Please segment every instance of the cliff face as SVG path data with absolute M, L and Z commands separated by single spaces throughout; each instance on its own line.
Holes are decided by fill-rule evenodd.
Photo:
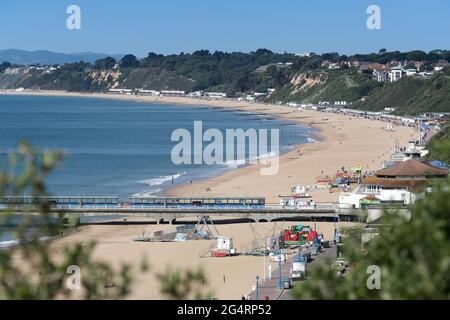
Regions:
M 443 161 L 450 164 L 450 125 L 447 125 L 427 143 L 427 148 L 430 152 L 425 159 L 429 160 L 438 160 Z
M 102 70 L 93 69 L 92 65 L 83 62 L 65 65 L 52 72 L 36 72 L 15 77 L 0 74 L 0 88 L 16 88 L 21 87 L 34 89 L 59 90 L 87 92 L 105 92 L 112 88 L 124 88 L 133 89 L 138 88 L 160 90 L 183 90 L 188 92 L 193 90 L 220 91 L 244 96 L 253 92 L 265 92 L 270 88 L 276 88 L 267 98 L 267 102 L 288 102 L 311 103 L 343 101 L 352 102 L 352 107 L 364 110 L 380 111 L 387 107 L 396 108 L 397 114 L 419 114 L 425 112 L 450 112 L 450 67 L 439 73 L 426 78 L 415 76 L 406 76 L 393 83 L 382 83 L 373 80 L 371 74 L 361 73 L 353 68 L 330 69 L 318 66 L 304 66 L 296 69 L 295 65 L 279 64 L 272 64 L 262 71 L 260 67 L 249 72 L 246 64 L 244 69 L 240 69 L 235 66 L 225 66 L 221 76 L 214 77 L 214 65 L 200 64 L 203 58 L 196 57 L 196 69 L 192 66 L 178 69 L 172 64 L 167 65 L 156 63 L 143 67 Z M 229 70 L 235 70 L 235 75 Z M 202 73 L 197 70 L 206 71 Z
M 30 74 L 20 78 L 15 78 L 8 81 L 3 81 L 5 87 L 12 87 L 16 88 L 21 87 L 32 89 L 53 90 L 79 91 L 84 92 L 102 92 L 107 91 L 112 88 L 139 88 L 160 90 L 169 89 L 175 89 L 189 91 L 194 87 L 195 81 L 177 74 L 177 73 L 155 68 L 137 68 L 135 69 L 121 71 L 115 70 L 70 70 L 72 71 L 61 70 L 48 74 Z M 0 78 L 0 86 L 2 82 L 2 78 Z
M 369 92 L 381 84 L 372 81 L 368 75 L 358 73 L 354 70 L 334 70 L 332 71 L 300 72 L 293 76 L 289 84 L 276 93 L 271 96 L 271 100 L 292 101 L 296 101 L 306 103 L 317 103 L 321 101 L 341 101 L 354 102 L 369 94 Z
M 0 74 L 0 89 L 6 89 L 10 87 L 15 83 L 19 81 L 25 77 L 21 75 L 14 75 Z
M 383 83 L 372 80 L 370 75 L 356 72 L 355 70 L 339 70 L 312 72 L 304 72 L 296 73 L 288 84 L 280 90 L 274 93 L 268 98 L 272 101 L 293 101 L 307 103 L 317 103 L 321 101 L 345 101 L 353 103 L 352 107 L 364 110 L 375 111 L 381 111 L 388 107 L 396 108 L 396 114 L 419 114 L 425 112 L 450 112 L 450 69 L 427 78 L 406 76 L 393 83 Z
M 401 114 L 419 114 L 425 112 L 450 112 L 450 71 L 445 72 L 425 79 L 410 77 L 404 77 L 393 83 L 386 84 L 378 89 L 373 91 L 366 101 L 358 104 L 359 108 L 367 110 L 379 111 L 387 107 L 392 107 L 396 108 L 396 113 Z
M 128 88 L 132 89 L 137 88 L 160 90 L 169 90 L 174 89 L 178 90 L 191 91 L 195 85 L 195 81 L 186 77 L 180 75 L 173 71 L 157 68 L 136 68 L 121 75 L 118 81 L 123 88 Z
M 314 87 L 322 85 L 326 82 L 328 77 L 324 74 L 299 73 L 294 76 L 290 82 L 292 89 L 291 95 L 295 95 L 297 93 L 306 93 L 314 89 Z
M 88 76 L 91 80 L 92 84 L 96 86 L 110 88 L 115 88 L 120 87 L 120 78 L 122 74 L 118 71 L 110 70 L 103 70 L 99 71 L 94 71 L 90 72 Z

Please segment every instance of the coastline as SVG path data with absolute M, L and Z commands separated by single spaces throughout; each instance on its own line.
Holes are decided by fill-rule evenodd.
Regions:
M 306 128 L 314 129 L 307 135 L 308 142 L 300 142 L 296 144 L 289 145 L 288 149 L 280 150 L 280 156 L 290 153 L 299 146 L 319 140 L 323 139 L 319 130 L 310 124 L 267 112 L 263 111 L 277 106 L 269 104 L 264 104 L 265 108 L 261 110 L 251 108 L 253 103 L 239 101 L 232 99 L 215 99 L 180 97 L 165 97 L 126 95 L 106 93 L 88 93 L 76 92 L 50 91 L 45 90 L 39 91 L 26 91 L 20 92 L 0 90 L 0 96 L 32 96 L 55 97 L 69 97 L 123 101 L 161 105 L 175 105 L 181 107 L 195 108 L 216 109 L 223 110 L 226 112 L 247 112 L 263 116 L 267 116 L 273 120 L 283 121 L 288 125 L 297 125 Z M 225 164 L 220 168 L 211 169 L 207 168 L 205 170 L 206 174 L 188 178 L 183 177 L 185 172 L 176 174 L 175 180 L 178 182 L 170 186 L 170 175 L 153 178 L 149 180 L 165 179 L 161 186 L 160 183 L 153 185 L 156 190 L 139 190 L 129 196 L 139 195 L 166 196 L 170 196 L 172 189 L 184 186 L 191 185 L 192 182 L 197 183 L 206 183 L 211 179 L 216 178 L 231 171 L 238 170 L 252 166 L 250 163 L 236 165 L 232 164 Z M 264 105 L 260 103 L 258 106 Z
M 407 144 L 414 134 L 413 129 L 406 127 L 396 127 L 395 132 L 388 132 L 384 130 L 386 123 L 377 120 L 356 118 L 337 114 L 308 110 L 298 110 L 291 107 L 271 104 L 246 102 L 229 99 L 205 99 L 185 97 L 162 97 L 93 93 L 80 93 L 45 91 L 33 92 L 3 92 L 0 95 L 80 97 L 120 100 L 159 104 L 174 104 L 182 106 L 188 106 L 227 109 L 235 111 L 253 112 L 293 122 L 299 125 L 315 128 L 314 136 L 318 138 L 315 143 L 308 143 L 295 146 L 292 150 L 279 156 L 279 172 L 272 176 L 264 176 L 260 174 L 261 164 L 250 165 L 232 169 L 206 179 L 195 181 L 191 183 L 165 188 L 164 195 L 177 197 L 190 196 L 264 196 L 268 204 L 278 204 L 280 195 L 289 195 L 291 187 L 297 185 L 315 186 L 317 175 L 332 175 L 342 167 L 348 167 L 354 165 L 366 165 L 369 170 L 376 170 L 380 168 L 382 161 L 387 160 L 394 149 L 395 140 L 402 146 Z M 326 202 L 336 201 L 338 197 L 337 193 L 331 194 L 323 188 L 310 194 L 315 201 Z
M 172 196 L 265 196 L 268 203 L 278 203 L 278 195 L 290 194 L 290 187 L 296 185 L 314 185 L 316 176 L 322 172 L 331 175 L 342 167 L 366 163 L 371 170 L 378 169 L 382 161 L 388 158 L 397 139 L 402 146 L 414 135 L 413 129 L 406 127 L 397 127 L 394 133 L 385 131 L 386 123 L 379 121 L 306 110 L 300 111 L 285 106 L 218 100 L 201 100 L 189 98 L 165 98 L 126 96 L 105 94 L 90 94 L 34 92 L 32 93 L 19 93 L 14 95 L 67 96 L 110 99 L 209 107 L 227 108 L 231 110 L 256 112 L 310 126 L 318 130 L 314 133 L 321 139 L 316 143 L 303 144 L 280 156 L 280 169 L 278 174 L 273 176 L 261 176 L 259 164 L 234 169 L 212 178 L 167 189 L 166 194 Z M 174 227 L 170 225 L 92 225 L 80 227 L 78 231 L 51 242 L 52 251 L 56 258 L 65 246 L 94 241 L 98 244 L 94 252 L 94 257 L 111 265 L 117 267 L 126 262 L 134 268 L 136 277 L 130 299 L 164 299 L 159 290 L 159 284 L 156 275 L 171 268 L 185 270 L 200 267 L 205 271 L 208 279 L 208 287 L 214 291 L 218 299 L 239 299 L 241 295 L 249 292 L 254 285 L 256 274 L 262 278 L 266 267 L 271 263 L 273 271 L 277 267 L 276 263 L 262 257 L 252 256 L 243 256 L 224 258 L 199 258 L 199 252 L 213 244 L 214 240 L 159 243 L 139 243 L 132 240 L 135 236 L 143 233 L 148 234 Z M 333 236 L 333 223 L 325 222 L 271 222 L 264 223 L 217 225 L 219 233 L 233 238 L 234 245 L 240 250 L 247 247 L 256 237 L 265 237 L 293 225 L 299 224 L 312 226 L 324 234 L 325 240 L 331 240 Z M 314 200 L 323 202 L 336 201 L 339 194 L 323 190 L 310 193 Z M 143 257 L 147 257 L 152 270 L 151 275 L 138 271 Z M 337 228 L 356 225 L 355 223 L 337 222 Z

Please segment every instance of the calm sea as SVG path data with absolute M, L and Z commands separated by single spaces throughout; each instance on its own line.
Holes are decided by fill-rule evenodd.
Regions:
M 193 132 L 193 121 L 202 120 L 204 129 L 215 128 L 220 130 L 242 128 L 269 129 L 276 128 L 280 129 L 280 150 L 284 153 L 298 144 L 307 143 L 313 129 L 274 119 L 267 116 L 244 112 L 232 112 L 227 110 L 194 106 L 189 107 L 163 104 L 154 104 L 94 98 L 71 97 L 0 96 L 0 161 L 4 165 L 7 153 L 14 149 L 21 140 L 25 140 L 40 148 L 62 150 L 65 154 L 65 158 L 48 180 L 48 190 L 54 195 L 111 195 L 118 196 L 123 200 L 136 193 L 157 194 L 170 186 L 205 178 L 222 173 L 235 165 L 174 165 L 171 160 L 171 150 L 176 143 L 170 140 L 172 131 L 178 128 L 185 128 Z

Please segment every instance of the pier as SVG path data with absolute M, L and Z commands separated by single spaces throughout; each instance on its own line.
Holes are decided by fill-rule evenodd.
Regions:
M 263 198 L 138 198 L 130 198 L 129 202 L 121 203 L 117 197 L 43 197 L 39 198 L 19 197 L 0 198 L 0 209 L 35 214 L 39 212 L 40 205 L 47 204 L 51 213 L 60 214 L 65 218 L 76 218 L 102 216 L 117 216 L 125 218 L 141 217 L 153 220 L 157 223 L 176 223 L 178 219 L 193 218 L 197 219 L 202 216 L 216 217 L 222 219 L 242 219 L 253 222 L 292 221 L 358 221 L 357 214 L 349 210 L 339 209 L 337 205 L 332 203 L 317 203 L 312 207 L 296 208 L 266 205 Z
M 353 221 L 357 218 L 354 214 L 344 213 L 338 213 L 334 208 L 319 208 L 301 210 L 301 209 L 266 208 L 244 209 L 215 209 L 209 208 L 205 209 L 195 208 L 150 208 L 146 209 L 136 208 L 119 208 L 113 209 L 93 208 L 52 209 L 52 211 L 61 213 L 66 217 L 76 215 L 80 217 L 110 215 L 121 215 L 129 217 L 142 217 L 151 219 L 161 223 L 175 223 L 177 219 L 204 216 L 204 215 L 225 218 L 236 218 L 247 219 L 254 222 L 266 222 L 287 220 L 294 221 L 335 221 Z

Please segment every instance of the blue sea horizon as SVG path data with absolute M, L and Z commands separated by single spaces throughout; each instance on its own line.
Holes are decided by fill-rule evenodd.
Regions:
M 287 152 L 297 145 L 307 143 L 313 134 L 315 129 L 259 114 L 198 106 L 184 106 L 164 104 L 156 104 L 119 100 L 79 97 L 21 96 L 0 96 L 0 163 L 4 165 L 7 153 L 15 149 L 20 141 L 26 141 L 41 149 L 57 149 L 65 152 L 65 158 L 50 176 L 47 184 L 48 190 L 52 195 L 91 196 L 117 196 L 123 201 L 135 194 L 156 195 L 161 194 L 169 187 L 209 178 L 237 167 L 233 165 L 176 165 L 172 163 L 170 155 L 175 142 L 170 139 L 172 131 L 178 128 L 185 128 L 192 132 L 194 121 L 203 121 L 204 130 L 215 127 L 223 132 L 227 129 L 280 129 L 280 153 Z

